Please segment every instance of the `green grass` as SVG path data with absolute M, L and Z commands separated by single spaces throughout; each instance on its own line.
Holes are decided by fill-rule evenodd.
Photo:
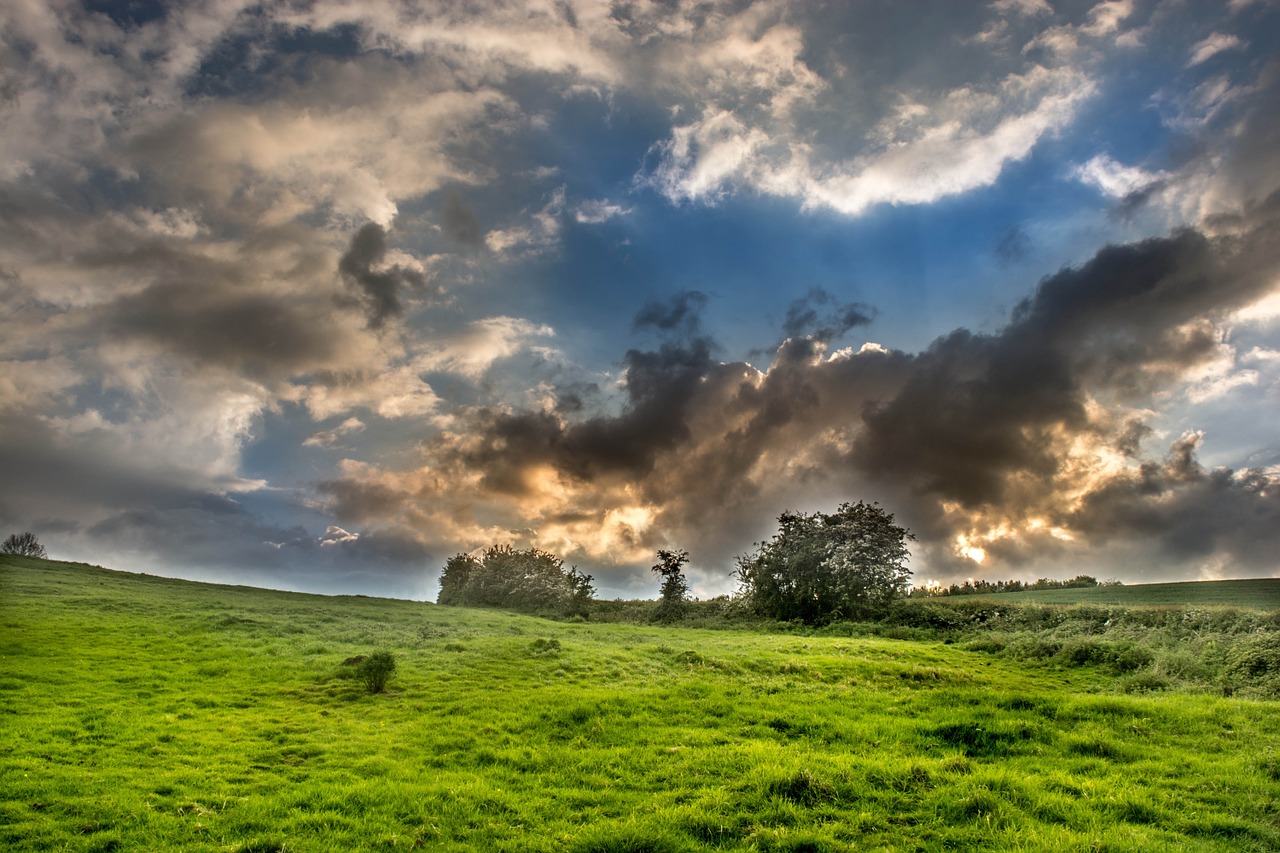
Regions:
M 502 613 L 355 597 L 321 597 L 187 583 L 36 560 L 0 558 L 0 850 L 346 851 L 415 849 L 532 851 L 1159 850 L 1280 850 L 1280 702 L 1173 690 L 1128 695 L 1111 664 L 995 655 L 956 643 L 605 624 L 564 624 Z M 398 666 L 384 694 L 371 694 L 342 662 L 380 650 L 393 652 Z
M 973 597 L 1017 603 L 1084 604 L 1109 604 L 1135 607 L 1144 606 L 1220 606 L 1271 611 L 1280 610 L 1280 578 L 1205 581 L 1055 589 L 997 594 Z

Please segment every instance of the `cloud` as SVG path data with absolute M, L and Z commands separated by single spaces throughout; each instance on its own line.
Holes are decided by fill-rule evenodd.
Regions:
M 825 343 L 842 336 L 853 328 L 871 323 L 875 314 L 874 308 L 860 303 L 841 303 L 828 292 L 820 288 L 814 288 L 804 297 L 792 301 L 787 311 L 783 326 L 783 333 L 788 337 L 805 337 Z
M 1276 63 L 1200 9 L 1115 2 L 1053 7 L 1042 0 L 942 5 L 927 20 L 893 7 L 760 2 L 411 5 L 320 1 L 306 4 L 174 3 L 151 15 L 142 6 L 9 3 L 0 12 L 0 393 L 0 518 L 42 524 L 91 559 L 162 568 L 168 560 L 331 588 L 384 567 L 399 590 L 441 553 L 501 541 L 533 543 L 603 566 L 620 589 L 645 580 L 653 547 L 689 547 L 713 567 L 768 530 L 779 507 L 822 508 L 850 496 L 881 495 L 922 532 L 921 563 L 955 571 L 980 550 L 989 569 L 1139 553 L 1144 538 L 1159 539 L 1174 565 L 1260 560 L 1252 519 L 1269 520 L 1274 469 L 1217 469 L 1219 460 L 1249 457 L 1220 425 L 1260 411 L 1276 390 L 1272 237 L 1278 204 Z M 1062 186 L 1082 181 L 1126 216 L 1105 223 L 1119 244 L 1047 277 L 998 330 L 955 329 L 913 354 L 854 338 L 878 316 L 848 292 L 810 288 L 812 267 L 779 274 L 772 312 L 781 339 L 741 361 L 716 344 L 705 318 L 711 286 L 696 265 L 656 287 L 630 325 L 639 342 L 600 343 L 628 327 L 626 314 L 600 324 L 597 304 L 557 310 L 558 295 L 619 272 L 647 285 L 659 252 L 654 205 L 699 223 L 703 205 L 736 229 L 748 210 L 802 210 L 821 227 L 889 205 L 925 205 L 995 186 L 1012 173 L 1046 175 L 1043 160 L 1081 165 L 1045 178 L 1046 203 L 977 235 L 1003 261 L 1026 259 L 1028 233 L 1047 257 L 1081 258 L 1098 198 Z M 1125 104 L 1151 106 L 1150 134 L 1116 136 L 1091 124 Z M 874 258 L 815 280 L 859 276 L 857 293 L 877 291 Z M 1160 532 L 1163 523 L 1203 531 L 1201 550 Z M 921 234 L 930 258 L 948 256 L 945 233 Z M 1131 93 L 1158 75 L 1164 88 L 1146 102 Z M 1143 243 L 1154 222 L 1186 229 Z M 628 248 L 606 256 L 605 243 L 621 228 Z
M 390 318 L 400 317 L 404 310 L 400 295 L 404 289 L 426 290 L 428 280 L 423 271 L 399 265 L 385 266 L 383 262 L 387 254 L 386 231 L 376 223 L 369 223 L 356 232 L 347 251 L 340 260 L 338 267 L 344 278 L 358 290 L 371 328 L 379 328 Z
M 335 525 L 331 525 L 326 528 L 324 536 L 320 538 L 319 543 L 321 547 L 329 547 L 359 541 L 361 537 L 359 533 L 351 533 Z
M 875 125 L 866 148 L 853 158 L 834 161 L 816 157 L 814 146 L 787 139 L 794 131 L 784 128 L 780 140 L 724 110 L 708 110 L 698 122 L 675 128 L 671 138 L 660 147 L 660 161 L 652 176 L 652 184 L 674 201 L 714 201 L 738 185 L 773 195 L 795 198 L 807 209 L 823 208 L 854 217 L 879 204 L 924 204 L 994 183 L 1006 164 L 1024 159 L 1041 138 L 1066 126 L 1093 90 L 1093 82 L 1075 69 L 1036 67 L 1024 74 L 1010 75 L 988 92 L 966 87 L 951 90 L 926 105 L 908 105 Z
M 606 199 L 597 199 L 595 200 L 584 200 L 576 204 L 574 211 L 574 220 L 580 224 L 592 225 L 599 224 L 630 214 L 630 209 L 611 202 Z
M 466 204 L 459 193 L 450 193 L 445 202 L 442 217 L 442 224 L 445 231 L 451 238 L 464 245 L 473 247 L 481 245 L 481 226 L 473 211 Z
M 807 210 L 824 209 L 855 217 L 880 204 L 925 204 L 993 184 L 1009 164 L 1025 159 L 1040 141 L 1067 128 L 1098 89 L 1080 52 L 1091 59 L 1100 54 L 1132 13 L 1131 3 L 1099 3 L 1083 24 L 1052 26 L 1037 37 L 1073 45 L 1063 56 L 1011 64 L 1007 52 L 996 52 L 989 67 L 971 62 L 960 81 L 916 80 L 909 88 L 899 79 L 862 79 L 863 97 L 854 99 L 842 77 L 849 67 L 825 68 L 822 24 L 793 9 L 769 19 L 757 7 L 738 16 L 725 15 L 716 23 L 730 47 L 670 60 L 690 81 L 699 81 L 714 65 L 715 75 L 697 98 L 681 104 L 680 116 L 691 116 L 650 151 L 653 164 L 639 178 L 674 202 L 714 204 L 736 191 L 751 191 L 797 200 Z M 1019 27 L 1031 25 L 1048 8 L 1042 3 L 999 4 L 991 11 L 1017 18 Z M 983 30 L 984 37 L 1007 39 L 1010 22 L 997 18 L 1001 31 Z M 979 19 L 957 20 L 958 27 L 981 27 Z M 878 86 L 883 93 L 872 100 L 864 91 Z M 853 107 L 857 116 L 834 120 Z
M 633 321 L 633 327 L 637 330 L 651 328 L 663 333 L 672 333 L 678 336 L 691 337 L 698 335 L 701 325 L 700 316 L 709 301 L 707 295 L 699 291 L 683 291 L 664 300 L 648 300 L 636 315 Z
M 279 394 L 282 400 L 302 403 L 313 420 L 323 420 L 359 409 L 370 411 L 383 418 L 396 419 L 430 415 L 439 408 L 441 400 L 432 387 L 421 378 L 419 370 L 403 356 L 396 359 L 388 359 L 385 365 L 365 368 L 334 368 L 302 376 Z
M 1012 263 L 1023 260 L 1027 255 L 1031 246 L 1031 239 L 1020 225 L 1013 225 L 1000 238 L 995 247 L 995 255 L 1004 263 Z
M 478 320 L 438 341 L 427 344 L 414 361 L 415 369 L 424 372 L 451 372 L 477 380 L 497 362 L 528 348 L 532 340 L 554 336 L 555 332 L 550 326 L 512 317 L 498 316 Z
M 485 235 L 484 241 L 487 247 L 496 254 L 511 257 L 535 255 L 549 250 L 558 245 L 561 228 L 561 220 L 566 206 L 565 187 L 558 187 L 550 196 L 544 206 L 529 217 L 529 225 L 519 225 L 506 229 L 496 229 Z
M 1053 13 L 1053 9 L 1046 0 L 995 0 L 990 4 L 992 9 L 999 13 L 1011 13 L 1019 15 L 1032 16 L 1044 15 Z
M 310 436 L 302 442 L 303 446 L 314 447 L 325 447 L 333 445 L 345 436 L 362 432 L 366 427 L 365 423 L 354 417 L 349 417 L 340 424 L 331 429 L 318 432 Z
M 828 352 L 825 323 L 808 316 L 809 307 L 840 307 L 832 298 L 813 294 L 792 309 L 796 335 L 781 343 L 767 369 L 713 360 L 711 343 L 687 317 L 703 305 L 692 293 L 643 308 L 640 325 L 677 331 L 654 350 L 629 350 L 623 359 L 622 402 L 615 413 L 476 407 L 424 446 L 421 466 L 401 474 L 370 466 L 348 467 L 344 478 L 324 484 L 338 518 L 403 517 L 449 531 L 473 547 L 498 530 L 505 541 L 551 544 L 571 558 L 595 560 L 605 581 L 618 588 L 637 582 L 645 550 L 677 544 L 696 553 L 705 565 L 727 565 L 747 540 L 761 536 L 780 507 L 817 507 L 855 496 L 878 497 L 920 536 L 917 567 L 939 575 L 973 574 L 975 557 L 995 575 L 1059 569 L 1085 559 L 1101 573 L 1122 565 L 1154 530 L 1160 531 L 1165 576 L 1214 561 L 1231 560 L 1237 572 L 1268 570 L 1263 543 L 1274 543 L 1279 481 L 1263 469 L 1205 471 L 1196 459 L 1201 440 L 1176 442 L 1165 456 L 1149 446 L 1173 390 L 1194 404 L 1247 381 L 1223 343 L 1221 324 L 1272 288 L 1278 220 L 1263 217 L 1242 237 L 1212 239 L 1193 231 L 1103 249 L 1089 261 L 1046 278 L 1014 310 L 1007 326 L 990 334 L 957 329 L 915 356 L 875 346 Z M 1177 519 L 1204 505 L 1197 538 L 1177 532 Z M 449 496 L 465 483 L 465 502 Z
M 1193 67 L 1205 62 L 1223 51 L 1243 49 L 1248 46 L 1236 36 L 1215 32 L 1193 46 L 1191 50 L 1191 55 L 1187 62 L 1187 68 Z
M 1112 198 L 1124 198 L 1145 191 L 1162 181 L 1166 176 L 1162 174 L 1148 172 L 1138 167 L 1124 166 L 1105 154 L 1099 154 L 1074 169 L 1071 174 L 1084 183 L 1097 189 Z

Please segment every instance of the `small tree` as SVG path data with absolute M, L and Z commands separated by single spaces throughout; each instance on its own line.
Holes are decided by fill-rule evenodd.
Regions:
M 30 557 L 47 558 L 46 550 L 31 532 L 24 532 L 20 534 L 12 534 L 6 538 L 0 548 L 0 553 Z
M 655 618 L 660 621 L 675 621 L 683 615 L 689 592 L 688 584 L 683 572 L 683 566 L 690 560 L 686 550 L 657 550 L 658 563 L 650 568 L 663 579 L 659 602 L 655 612 Z
M 909 557 L 906 540 L 914 538 L 909 531 L 893 523 L 893 517 L 877 505 L 861 502 L 841 505 L 834 514 L 785 512 L 779 517 L 780 531 L 770 541 L 760 543 L 756 554 L 738 557 L 738 575 L 744 595 L 758 613 L 775 619 L 820 624 L 839 619 L 864 619 L 884 614 L 894 599 L 904 594 L 911 574 L 904 566 Z
M 570 568 L 566 576 L 570 586 L 571 592 L 567 610 L 569 615 L 585 617 L 589 615 L 591 602 L 594 598 L 596 590 L 593 584 L 593 576 L 579 571 L 576 566 Z

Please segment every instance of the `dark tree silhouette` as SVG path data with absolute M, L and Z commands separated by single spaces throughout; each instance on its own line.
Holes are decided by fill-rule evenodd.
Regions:
M 673 621 L 681 617 L 684 611 L 689 592 L 688 584 L 683 572 L 683 566 L 690 560 L 686 550 L 661 550 L 657 552 L 658 563 L 650 568 L 663 579 L 658 607 L 655 612 L 655 618 L 660 621 Z
M 47 551 L 30 531 L 19 534 L 12 534 L 6 538 L 0 548 L 0 553 L 31 557 L 47 558 Z

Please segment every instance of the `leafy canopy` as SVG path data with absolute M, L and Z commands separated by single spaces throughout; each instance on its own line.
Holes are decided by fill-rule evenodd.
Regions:
M 873 618 L 885 614 L 893 600 L 905 594 L 911 573 L 905 566 L 910 554 L 905 542 L 915 538 L 877 504 L 861 502 L 842 504 L 833 514 L 784 512 L 779 518 L 780 530 L 770 541 L 760 543 L 756 553 L 738 557 L 738 577 L 744 594 L 758 614 L 781 620 L 820 624 L 835 620 Z

